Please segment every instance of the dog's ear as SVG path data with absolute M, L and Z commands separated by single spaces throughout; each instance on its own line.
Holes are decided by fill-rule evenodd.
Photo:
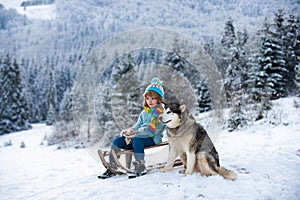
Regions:
M 186 108 L 186 105 L 184 104 L 182 105 L 180 105 L 179 110 L 180 108 L 181 112 L 184 112 Z
M 163 109 L 164 111 L 165 109 L 166 103 L 162 102 L 161 105 Z

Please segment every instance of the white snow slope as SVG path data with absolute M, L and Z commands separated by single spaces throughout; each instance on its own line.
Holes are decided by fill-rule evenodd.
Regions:
M 22 6 L 21 8 L 21 3 L 27 1 L 25 0 L 0 0 L 0 4 L 5 5 L 3 6 L 7 9 L 13 8 L 11 9 L 16 9 L 21 15 L 25 15 L 29 18 L 42 19 L 46 20 L 47 19 L 55 19 L 56 15 L 56 11 L 55 13 L 56 8 L 55 4 L 48 5 L 28 6 L 27 6 L 25 10 Z
M 255 123 L 243 130 L 230 133 L 224 132 L 216 146 L 220 156 L 220 161 L 222 165 L 238 173 L 238 179 L 234 181 L 228 181 L 219 176 L 202 177 L 198 174 L 184 176 L 178 173 L 178 169 L 174 169 L 172 172 L 164 173 L 157 171 L 136 179 L 129 179 L 125 176 L 119 176 L 104 180 L 97 179 L 97 175 L 104 172 L 104 167 L 85 149 L 68 149 L 58 150 L 53 146 L 40 145 L 45 135 L 51 134 L 51 128 L 42 124 L 34 125 L 32 130 L 5 135 L 0 137 L 0 200 L 23 199 L 73 199 L 103 199 L 107 200 L 124 199 L 175 199 L 214 199 L 242 200 L 257 199 L 262 200 L 267 199 L 300 200 L 300 155 L 296 153 L 300 146 L 300 108 L 294 105 L 294 100 L 300 102 L 300 98 L 287 98 L 274 101 L 274 108 L 265 119 Z M 12 146 L 4 146 L 5 142 L 12 140 Z M 25 143 L 26 148 L 20 148 L 21 141 Z

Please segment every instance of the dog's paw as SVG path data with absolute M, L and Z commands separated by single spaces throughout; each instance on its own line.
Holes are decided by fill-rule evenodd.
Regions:
M 184 175 L 189 175 L 193 174 L 193 171 L 191 171 L 185 170 Z
M 172 168 L 164 168 L 160 169 L 160 172 L 167 172 L 172 170 Z
M 163 173 L 167 171 L 163 168 L 159 170 L 161 171 L 159 172 L 163 172 Z

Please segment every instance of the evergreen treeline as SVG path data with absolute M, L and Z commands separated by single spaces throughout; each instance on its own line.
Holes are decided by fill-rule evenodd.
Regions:
M 86 103 L 89 94 L 73 94 L 72 89 L 76 78 L 85 75 L 77 74 L 80 65 L 85 62 L 87 55 L 109 34 L 105 27 L 105 18 L 102 22 L 84 24 L 92 17 L 88 15 L 80 15 L 80 11 L 75 9 L 72 16 L 59 16 L 69 18 L 68 24 L 63 20 L 38 22 L 35 28 L 35 23 L 11 11 L 0 7 L 0 18 L 1 42 L 7 37 L 7 43 L 11 41 L 10 34 L 22 27 L 22 34 L 18 34 L 18 43 L 13 42 L 14 46 L 7 50 L 1 50 L 1 90 L 7 92 L 1 92 L 1 116 L 0 129 L 2 134 L 29 128 L 29 123 L 45 122 L 50 125 L 56 122 L 60 138 L 65 138 L 64 132 L 74 137 L 76 134 L 70 122 L 71 110 L 79 109 L 84 110 L 84 105 L 80 108 L 72 108 L 72 98 Z M 223 75 L 227 101 L 232 110 L 226 127 L 232 130 L 244 125 L 250 120 L 256 120 L 262 118 L 265 110 L 271 107 L 270 100 L 291 95 L 299 95 L 299 74 L 300 52 L 299 48 L 300 34 L 299 16 L 285 14 L 279 10 L 274 16 L 273 21 L 266 20 L 256 35 L 248 35 L 247 30 L 235 31 L 234 22 L 230 17 L 224 24 L 224 33 L 220 41 L 208 40 L 204 47 L 211 55 Z M 211 107 L 207 88 L 204 79 L 193 78 L 193 68 L 175 49 L 172 53 L 146 49 L 144 52 L 138 52 L 138 56 L 130 55 L 120 55 L 108 69 L 105 73 L 107 77 L 102 78 L 103 84 L 102 91 L 104 95 L 112 86 L 115 81 L 129 70 L 134 69 L 141 73 L 138 68 L 142 66 L 165 62 L 178 71 L 185 77 L 191 81 L 198 99 L 199 112 L 208 111 Z M 31 34 L 31 28 L 54 31 L 54 40 L 48 37 L 37 39 Z M 98 123 L 103 123 L 107 131 L 117 132 L 109 128 L 112 117 L 101 112 Z M 28 44 L 38 47 L 38 52 L 33 50 L 29 56 L 26 51 L 19 53 L 17 58 L 15 54 L 16 49 L 23 49 Z M 17 66 L 18 81 L 11 80 L 6 70 L 17 70 L 12 67 Z M 250 105 L 255 107 L 256 114 L 250 119 L 247 113 Z M 133 108 L 139 105 L 132 102 L 131 111 L 135 115 L 140 111 Z M 116 31 L 119 27 L 111 22 L 109 29 Z M 140 91 L 130 94 L 133 100 L 139 96 Z M 6 110 L 6 106 L 11 108 L 18 104 L 17 111 Z M 8 100 L 9 95 L 18 96 L 18 98 Z M 88 140 L 90 140 L 92 129 L 88 129 Z M 103 96 L 101 102 L 106 102 L 110 100 Z M 7 94 L 13 90 L 16 94 Z M 14 116 L 7 113 L 19 113 Z M 63 131 L 63 124 L 68 124 Z M 10 85 L 9 80 L 15 83 Z M 28 22 L 33 26 L 27 26 Z M 89 126 L 95 122 L 89 122 Z
M 29 111 L 26 100 L 20 73 L 19 65 L 17 64 L 16 60 L 11 58 L 7 55 L 5 58 L 0 57 L 0 95 L 0 135 L 12 132 L 29 129 L 31 127 L 29 123 L 29 117 L 28 115 Z
M 223 62 L 218 66 L 225 66 L 224 82 L 228 100 L 232 108 L 230 116 L 228 120 L 227 127 L 230 131 L 245 125 L 250 120 L 258 120 L 262 118 L 265 111 L 271 108 L 271 100 L 276 99 L 290 95 L 299 95 L 299 89 L 296 84 L 295 79 L 296 67 L 300 61 L 300 53 L 299 49 L 300 41 L 300 25 L 299 16 L 297 17 L 290 15 L 285 19 L 283 11 L 279 10 L 275 15 L 272 23 L 266 20 L 256 35 L 251 37 L 252 43 L 248 42 L 249 37 L 246 31 L 240 32 L 235 32 L 233 22 L 230 18 L 225 25 L 224 35 L 221 42 L 221 53 Z M 250 117 L 246 116 L 246 112 L 250 110 L 255 111 L 254 115 Z

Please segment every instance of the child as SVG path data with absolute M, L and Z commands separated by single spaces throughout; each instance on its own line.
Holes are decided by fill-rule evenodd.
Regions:
M 112 141 L 111 150 L 118 151 L 121 149 L 133 150 L 135 159 L 134 163 L 136 173 L 139 175 L 145 170 L 144 149 L 145 147 L 154 145 L 162 142 L 163 133 L 165 126 L 158 119 L 163 110 L 161 105 L 164 101 L 164 90 L 161 81 L 157 78 L 153 78 L 150 85 L 146 89 L 143 95 L 144 99 L 143 102 L 144 110 L 140 114 L 138 120 L 134 126 L 127 131 L 123 131 L 121 136 L 116 138 Z M 115 175 L 108 170 L 98 178 L 109 178 Z M 113 158 L 110 155 L 110 163 L 113 168 L 117 168 Z

